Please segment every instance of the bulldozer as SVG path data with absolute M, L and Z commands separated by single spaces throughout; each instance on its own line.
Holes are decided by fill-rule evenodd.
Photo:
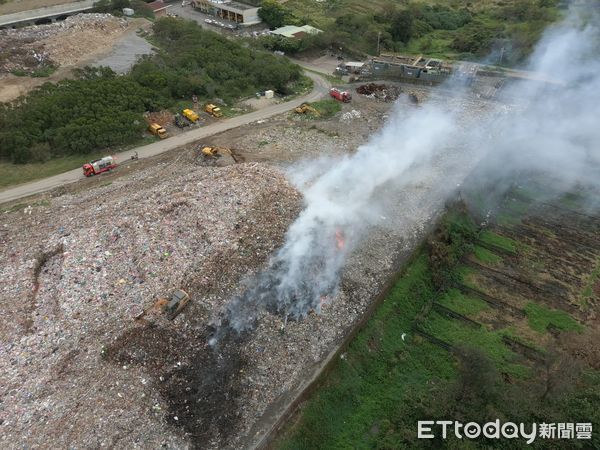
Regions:
M 299 106 L 294 109 L 295 113 L 300 114 L 305 114 L 310 112 L 312 114 L 316 116 L 319 116 L 320 114 L 315 108 L 310 105 L 306 103 L 303 103 L 303 104 Z
M 152 324 L 164 317 L 169 320 L 174 320 L 188 304 L 190 300 L 189 294 L 185 291 L 181 289 L 178 289 L 173 292 L 170 299 L 164 298 L 158 298 L 154 303 L 135 317 L 135 321 L 146 324 Z

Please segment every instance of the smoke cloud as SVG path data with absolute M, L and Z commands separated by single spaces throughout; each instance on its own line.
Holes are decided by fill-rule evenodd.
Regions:
M 477 167 L 482 179 L 507 186 L 524 172 L 541 171 L 560 181 L 565 187 L 582 182 L 598 184 L 599 180 L 600 104 L 600 37 L 598 17 L 588 8 L 572 7 L 566 20 L 546 32 L 525 69 L 545 76 L 543 83 L 536 74 L 505 87 L 502 98 L 511 106 L 479 119 L 465 127 L 460 118 L 470 102 L 427 103 L 417 108 L 411 107 L 404 97 L 397 102 L 386 125 L 354 154 L 338 160 L 329 159 L 303 163 L 291 172 L 290 178 L 304 194 L 305 208 L 287 232 L 285 243 L 273 257 L 265 270 L 247 282 L 244 292 L 230 301 L 219 320 L 218 328 L 229 327 L 239 332 L 251 329 L 261 313 L 266 310 L 293 319 L 303 318 L 310 310 L 319 311 L 322 298 L 336 294 L 339 278 L 348 254 L 361 243 L 368 229 L 378 222 L 391 195 L 428 175 L 428 169 L 441 155 L 456 151 L 466 166 L 473 165 L 480 159 L 486 161 Z M 452 173 L 432 188 L 443 196 L 453 194 L 457 186 Z M 474 95 L 467 90 L 455 88 L 456 96 Z

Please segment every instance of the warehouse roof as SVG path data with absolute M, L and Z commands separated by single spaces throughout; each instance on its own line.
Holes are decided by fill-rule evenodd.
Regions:
M 309 25 L 305 25 L 301 27 L 290 25 L 287 26 L 281 27 L 271 31 L 271 34 L 279 35 L 290 38 L 302 37 L 303 35 L 310 34 L 317 34 L 323 31 Z

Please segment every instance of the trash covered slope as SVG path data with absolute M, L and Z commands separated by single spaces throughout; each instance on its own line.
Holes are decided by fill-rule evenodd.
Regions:
M 32 447 L 105 446 L 185 446 L 183 438 L 165 423 L 165 398 L 155 384 L 154 372 L 176 364 L 193 354 L 191 346 L 203 347 L 206 341 L 188 339 L 190 329 L 206 323 L 247 272 L 256 270 L 282 241 L 285 231 L 301 208 L 301 197 L 274 168 L 245 163 L 220 169 L 195 167 L 183 162 L 157 166 L 107 183 L 98 178 L 100 187 L 39 203 L 0 215 L 1 336 L 3 344 L 0 366 L 3 376 L 1 421 L 3 446 L 27 445 Z M 182 287 L 189 290 L 193 300 L 175 321 L 162 323 L 151 332 L 133 319 L 156 299 Z M 159 367 L 116 362 L 106 353 L 124 334 L 137 332 L 148 338 L 141 350 L 132 343 L 133 359 L 144 359 L 144 352 L 165 351 Z
M 18 71 L 30 72 L 49 65 L 71 66 L 92 54 L 109 49 L 113 44 L 128 28 L 128 20 L 120 19 L 108 14 L 89 13 L 71 16 L 62 21 L 50 24 L 29 26 L 18 29 L 0 30 L 0 74 Z

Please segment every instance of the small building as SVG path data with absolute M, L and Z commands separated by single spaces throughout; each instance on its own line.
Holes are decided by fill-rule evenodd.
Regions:
M 349 61 L 347 62 L 343 62 L 337 66 L 336 71 L 342 74 L 359 74 L 365 67 L 365 63 L 361 62 Z
M 438 83 L 444 81 L 452 72 L 452 66 L 442 60 L 430 58 L 416 57 L 382 53 L 382 54 L 372 59 L 371 64 L 373 73 L 381 75 L 394 76 L 404 78 L 418 79 L 421 81 Z
M 167 15 L 167 9 L 173 5 L 167 4 L 162 0 L 156 0 L 152 2 L 147 4 L 147 6 L 151 8 L 156 18 L 157 17 L 163 17 Z
M 259 7 L 235 1 L 205 0 L 192 0 L 191 5 L 204 13 L 209 14 L 246 26 L 254 25 L 262 22 L 258 15 Z
M 317 34 L 323 31 L 309 25 L 305 25 L 301 27 L 290 25 L 287 26 L 281 27 L 274 30 L 270 31 L 271 34 L 276 35 L 282 36 L 287 38 L 300 39 L 307 35 L 312 34 Z

